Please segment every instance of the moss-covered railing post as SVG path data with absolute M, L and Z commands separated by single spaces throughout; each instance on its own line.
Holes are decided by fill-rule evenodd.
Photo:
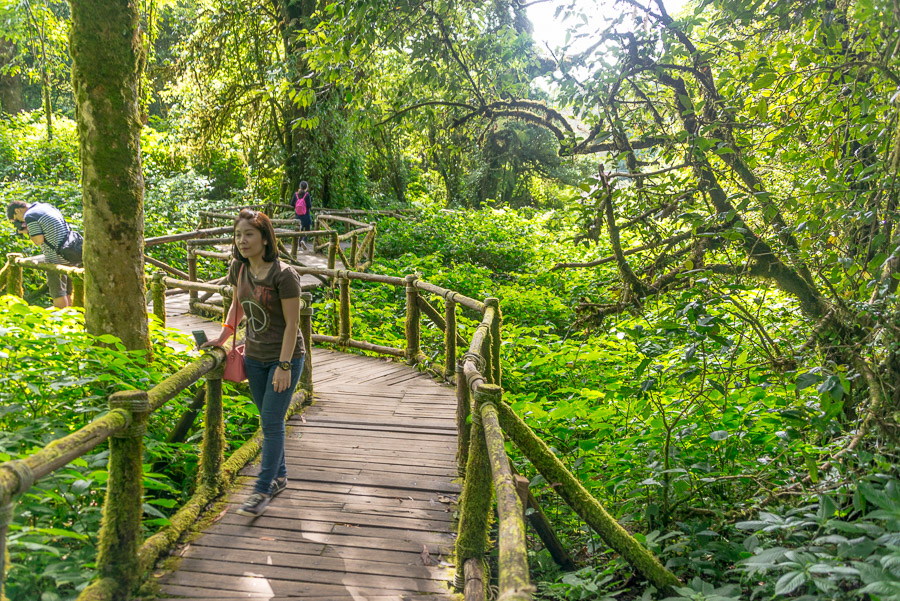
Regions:
M 481 418 L 491 469 L 499 519 L 498 526 L 498 572 L 499 598 L 512 601 L 529 601 L 534 590 L 530 585 L 523 508 L 518 495 L 504 444 L 504 436 L 499 424 L 496 406 L 501 402 L 502 394 L 500 386 L 486 384 L 479 387 L 479 393 L 476 397 L 477 406 L 476 411 Z
M 445 296 L 445 328 L 444 332 L 445 352 L 445 371 L 444 375 L 446 380 L 450 381 L 453 375 L 454 368 L 459 374 L 459 368 L 456 364 L 457 346 L 456 348 L 457 332 L 455 293 L 450 292 Z M 461 380 L 457 378 L 457 386 L 460 385 Z
M 5 582 L 8 559 L 8 552 L 6 548 L 6 539 L 9 527 L 14 516 L 15 503 L 15 499 L 0 489 L 0 601 L 7 601 Z
M 160 321 L 165 328 L 166 325 L 166 308 L 165 304 L 166 292 L 166 286 L 164 280 L 165 272 L 159 271 L 154 274 L 150 285 L 153 305 L 153 313 Z
M 200 458 L 198 485 L 217 491 L 221 488 L 222 477 L 221 468 L 224 461 L 224 450 L 226 445 L 223 410 L 222 389 L 222 377 L 224 373 L 224 364 L 207 373 L 206 378 L 206 398 L 204 418 L 204 427 Z
M 490 353 L 483 356 L 485 361 L 490 364 L 491 383 L 501 387 L 500 347 L 501 349 L 501 326 L 502 320 L 499 303 L 499 299 L 491 297 L 485 299 L 484 304 L 488 307 L 492 307 L 495 312 L 490 325 L 490 342 L 489 347 Z
M 20 253 L 7 253 L 8 265 L 8 269 L 6 293 L 20 298 L 24 298 L 23 275 L 23 269 L 19 261 L 24 256 Z
M 351 320 L 350 281 L 346 275 L 339 275 L 343 272 L 338 271 L 338 280 L 340 295 L 339 334 L 339 344 L 342 346 L 347 346 L 351 337 Z
M 142 516 L 143 474 L 143 437 L 150 411 L 149 397 L 147 391 L 129 390 L 112 394 L 109 399 L 110 410 L 123 409 L 128 411 L 130 422 L 128 426 L 112 435 L 109 441 L 109 454 L 107 490 L 103 508 L 103 517 L 99 534 L 97 566 L 100 579 L 93 582 L 79 597 L 80 601 L 107 599 L 116 601 L 128 599 L 140 576 L 138 553 L 142 540 L 141 520 Z
M 480 563 L 484 561 L 484 556 L 487 549 L 492 493 L 492 485 L 491 470 L 480 413 L 476 411 L 471 414 L 470 444 L 467 459 L 464 482 L 459 505 L 459 522 L 456 546 L 456 565 L 463 569 L 457 572 L 456 585 L 461 589 L 464 585 L 465 564 L 470 560 Z M 483 399 L 479 388 L 475 393 L 476 405 Z M 466 386 L 464 379 L 461 385 Z
M 351 237 L 351 243 L 350 254 L 349 259 L 351 263 L 348 267 L 348 269 L 357 270 L 359 262 L 358 257 L 359 245 L 358 234 L 353 233 Z
M 84 307 L 84 279 L 83 275 L 73 275 L 71 276 L 73 287 L 73 306 L 78 307 Z
M 193 246 L 189 246 L 188 249 L 187 261 L 188 265 L 188 279 L 193 282 L 197 282 L 198 280 L 197 270 L 198 264 L 198 260 Z M 192 307 L 193 303 L 198 302 L 198 292 L 195 290 L 189 290 L 189 307 Z
M 457 430 L 458 436 L 457 463 L 459 476 L 464 478 L 466 474 L 466 467 L 468 459 L 468 452 L 470 443 L 471 425 L 469 422 L 470 408 L 470 399 L 469 388 L 466 382 L 463 369 L 463 365 L 461 362 L 456 365 Z
M 405 277 L 407 302 L 405 331 L 406 337 L 406 360 L 411 366 L 417 363 L 420 350 L 420 311 L 418 303 L 418 290 L 415 285 L 418 276 L 410 274 Z
M 373 226 L 369 240 L 368 245 L 367 260 L 370 264 L 374 262 L 375 239 L 377 232 L 376 228 Z
M 305 358 L 301 374 L 300 381 L 302 387 L 306 394 L 306 401 L 311 400 L 313 392 L 312 369 L 312 356 L 311 352 L 312 338 L 312 318 L 313 314 L 312 301 L 312 295 L 308 292 L 301 292 L 300 329 L 305 347 Z
M 337 250 L 339 244 L 338 235 L 337 231 L 331 231 L 330 235 L 328 251 L 328 260 L 327 265 L 328 269 L 334 269 L 336 264 Z
M 554 489 L 565 501 L 609 546 L 626 560 L 645 578 L 661 590 L 681 584 L 677 577 L 660 563 L 656 556 L 624 529 L 566 468 L 547 446 L 507 404 L 501 402 L 496 404 L 500 424 L 504 431 L 547 481 L 555 483 Z

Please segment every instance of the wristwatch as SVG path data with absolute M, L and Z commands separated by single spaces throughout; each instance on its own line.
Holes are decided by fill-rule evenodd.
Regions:
M 292 367 L 292 363 L 288 361 L 284 361 L 279 363 L 279 367 L 283 370 L 287 371 L 291 371 Z

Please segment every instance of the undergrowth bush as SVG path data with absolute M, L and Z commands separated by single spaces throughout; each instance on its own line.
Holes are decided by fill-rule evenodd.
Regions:
M 84 332 L 81 310 L 49 310 L 27 304 L 11 296 L 1 296 L 0 309 L 0 462 L 21 457 L 83 426 L 107 411 L 107 397 L 115 391 L 129 389 L 147 390 L 184 365 L 192 356 L 167 345 L 167 341 L 190 345 L 189 339 L 176 331 L 162 329 L 156 321 L 151 321 L 154 360 L 149 364 L 141 351 L 128 352 L 113 335 L 94 337 Z M 95 575 L 93 567 L 107 475 L 108 448 L 106 442 L 87 455 L 44 477 L 18 499 L 7 543 L 12 563 L 7 576 L 7 590 L 10 601 L 71 600 Z M 144 488 L 144 536 L 168 523 L 168 516 L 191 495 L 197 467 L 198 444 L 201 433 L 196 423 L 192 434 L 183 443 L 165 443 L 166 436 L 190 402 L 190 393 L 179 395 L 152 415 L 145 439 Z M 226 386 L 227 439 L 233 448 L 243 442 L 256 429 L 257 421 L 245 389 Z

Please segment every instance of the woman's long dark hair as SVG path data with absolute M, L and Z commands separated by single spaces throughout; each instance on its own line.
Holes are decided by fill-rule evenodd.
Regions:
M 249 208 L 243 208 L 234 222 L 234 228 L 242 220 L 246 220 L 248 223 L 259 231 L 265 244 L 264 249 L 263 260 L 267 262 L 274 262 L 278 256 L 277 244 L 274 229 L 270 220 L 266 214 Z M 242 256 L 237 246 L 234 242 L 234 235 L 232 253 L 234 258 L 242 263 L 247 264 L 249 260 Z

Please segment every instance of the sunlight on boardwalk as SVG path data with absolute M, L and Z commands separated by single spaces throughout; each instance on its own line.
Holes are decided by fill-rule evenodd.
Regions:
M 178 570 L 159 579 L 163 592 L 176 598 L 203 601 L 234 599 L 303 599 L 375 601 L 458 598 L 448 590 L 453 568 L 447 561 L 453 545 L 453 513 L 458 492 L 455 460 L 455 391 L 400 363 L 315 349 L 312 355 L 316 403 L 291 420 L 286 446 L 289 486 L 256 521 L 234 514 L 234 508 L 250 493 L 256 466 L 248 467 L 240 484 L 229 496 L 229 511 L 188 547 Z

